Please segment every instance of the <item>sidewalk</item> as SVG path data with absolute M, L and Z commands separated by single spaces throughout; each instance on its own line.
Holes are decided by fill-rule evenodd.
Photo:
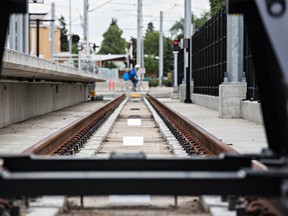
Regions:
M 258 153 L 264 148 L 268 146 L 265 132 L 264 125 L 255 123 L 250 121 L 238 118 L 230 119 L 224 119 L 218 117 L 218 111 L 214 110 L 204 107 L 193 104 L 180 103 L 179 100 L 172 100 L 168 98 L 158 98 L 158 100 L 164 103 L 169 107 L 195 123 L 225 143 L 230 145 L 240 153 Z

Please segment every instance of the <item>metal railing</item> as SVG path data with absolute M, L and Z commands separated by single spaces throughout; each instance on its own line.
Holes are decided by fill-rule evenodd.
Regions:
M 223 83 L 227 70 L 227 15 L 226 8 L 223 8 L 219 13 L 214 16 L 201 27 L 192 37 L 192 77 L 194 81 L 194 93 L 216 96 L 219 96 L 219 85 Z M 258 88 L 252 56 L 247 30 L 246 24 L 245 22 L 244 33 L 244 55 L 243 57 L 244 71 L 247 83 L 247 94 L 246 99 L 251 100 L 259 100 Z M 178 57 L 178 85 L 181 84 L 184 76 L 184 64 L 183 66 L 184 57 L 183 50 L 180 50 Z
M 259 100 L 259 96 L 258 89 L 257 80 L 255 74 L 255 69 L 252 57 L 251 47 L 248 35 L 247 23 L 244 18 L 244 56 L 243 61 L 244 59 L 244 64 L 243 66 L 246 78 L 247 86 L 247 92 L 246 99 L 255 101 Z
M 184 53 L 183 49 L 180 49 L 178 53 L 178 77 L 177 81 L 178 79 L 178 87 L 181 83 L 182 84 L 184 77 Z
M 195 93 L 219 96 L 219 86 L 223 81 L 226 70 L 226 59 L 227 53 L 226 49 L 227 45 L 227 26 L 226 28 L 227 19 L 226 10 L 223 9 L 208 21 L 193 35 L 192 40 L 192 76 L 194 80 L 194 91 Z

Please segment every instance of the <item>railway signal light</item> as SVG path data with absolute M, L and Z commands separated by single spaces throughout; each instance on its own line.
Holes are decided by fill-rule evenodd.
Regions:
M 66 35 L 62 33 L 61 32 L 60 40 L 62 43 L 66 43 L 68 40 L 68 39 L 67 35 Z
M 179 40 L 175 39 L 173 42 L 173 45 L 174 49 L 173 50 L 175 51 L 179 51 L 180 47 L 180 44 Z
M 81 38 L 77 35 L 72 35 L 72 42 L 74 43 L 78 43 L 80 39 Z

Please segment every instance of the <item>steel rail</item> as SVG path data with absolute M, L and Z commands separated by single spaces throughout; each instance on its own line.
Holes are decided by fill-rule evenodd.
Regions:
M 184 138 L 192 147 L 197 154 L 202 155 L 218 155 L 222 153 L 238 154 L 238 152 L 208 132 L 194 123 L 186 119 L 181 115 L 177 113 L 162 103 L 152 96 L 148 94 L 147 97 L 148 100 L 159 113 L 160 113 L 172 124 L 179 134 L 181 134 Z
M 27 154 L 46 155 L 50 155 L 54 154 L 61 155 L 65 154 L 66 151 L 72 151 L 68 148 L 78 148 L 73 145 L 82 140 L 88 138 L 84 135 L 90 132 L 89 131 L 98 122 L 105 117 L 108 112 L 114 110 L 125 98 L 124 94 L 114 100 L 106 104 L 96 111 L 83 117 L 51 135 L 45 138 L 36 144 L 25 150 L 21 153 Z

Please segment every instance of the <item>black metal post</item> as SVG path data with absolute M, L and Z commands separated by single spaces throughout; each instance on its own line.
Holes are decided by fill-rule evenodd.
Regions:
M 30 22 L 32 21 L 36 22 L 36 56 L 39 57 L 40 53 L 40 22 L 52 22 L 56 21 L 52 19 L 53 20 L 39 19 L 30 19 Z M 39 13 L 32 13 L 34 14 L 29 14 L 30 16 L 33 15 L 45 15 L 47 14 Z M 30 23 L 28 24 L 30 25 Z
M 186 70 L 186 99 L 183 101 L 186 103 L 192 103 L 191 96 L 191 92 L 190 87 L 191 89 L 190 84 L 191 86 L 190 78 L 191 78 L 190 74 L 191 62 L 190 57 L 191 53 L 190 49 L 191 45 L 190 46 L 191 40 L 192 39 L 184 39 L 187 40 L 188 46 L 187 51 L 188 49 L 188 67 L 185 67 L 184 70 Z M 184 59 L 186 57 L 185 55 Z
M 40 19 L 36 19 L 36 56 L 39 57 L 40 49 Z

